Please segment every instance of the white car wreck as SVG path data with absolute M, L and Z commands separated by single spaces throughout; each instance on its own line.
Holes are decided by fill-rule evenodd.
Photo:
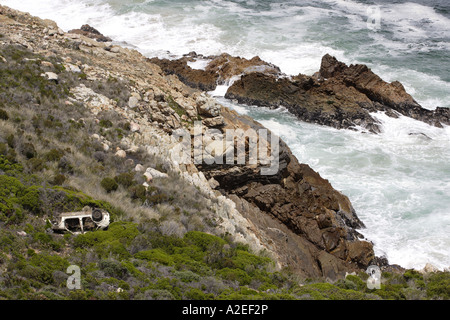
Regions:
M 110 214 L 106 211 L 98 208 L 84 207 L 82 211 L 78 212 L 68 212 L 59 214 L 56 218 L 52 225 L 52 229 L 56 232 L 69 232 L 73 234 L 77 234 L 84 233 L 88 231 L 102 230 L 107 229 L 110 223 Z

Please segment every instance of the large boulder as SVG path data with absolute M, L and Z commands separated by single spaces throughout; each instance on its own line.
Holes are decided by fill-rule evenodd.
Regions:
M 92 39 L 94 39 L 99 42 L 110 42 L 113 40 L 112 39 L 102 34 L 96 29 L 87 24 L 83 25 L 82 25 L 80 29 L 73 29 L 68 31 L 68 33 L 79 34 L 83 35 Z
M 217 85 L 218 74 L 212 71 L 208 71 L 197 69 L 193 69 L 186 63 L 190 60 L 184 57 L 180 59 L 174 60 L 154 58 L 149 59 L 149 61 L 159 66 L 165 74 L 169 75 L 174 74 L 184 83 L 189 86 L 193 88 L 199 89 L 205 91 L 210 91 L 215 89 Z
M 276 66 L 262 60 L 257 56 L 250 59 L 239 57 L 234 57 L 228 54 L 224 53 L 213 58 L 208 64 L 205 69 L 206 71 L 219 75 L 218 80 L 218 84 L 224 84 L 230 81 L 233 77 L 245 74 L 255 73 L 255 72 L 277 76 L 281 74 L 280 69 Z

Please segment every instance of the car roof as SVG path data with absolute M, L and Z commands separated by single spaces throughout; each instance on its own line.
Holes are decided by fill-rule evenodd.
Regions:
M 60 217 L 73 217 L 82 216 L 86 216 L 90 217 L 92 213 L 84 211 L 79 211 L 81 212 L 70 212 L 62 213 L 61 212 Z

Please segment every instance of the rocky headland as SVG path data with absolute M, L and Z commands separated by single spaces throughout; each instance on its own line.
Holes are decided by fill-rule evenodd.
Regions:
M 199 56 L 195 52 L 176 60 L 169 60 L 153 58 L 152 62 L 159 64 L 165 73 L 178 75 L 180 80 L 191 86 L 205 90 L 214 90 L 217 84 L 231 83 L 224 97 L 245 104 L 272 108 L 285 107 L 302 121 L 329 126 L 340 129 L 354 129 L 359 128 L 372 133 L 380 133 L 380 123 L 370 114 L 376 112 L 384 112 L 389 116 L 395 118 L 402 115 L 439 127 L 450 124 L 450 109 L 438 107 L 434 110 L 429 110 L 421 106 L 408 94 L 403 86 L 399 81 L 387 82 L 371 71 L 366 65 L 358 64 L 348 66 L 328 54 L 322 57 L 320 70 L 311 76 L 300 74 L 291 76 L 281 73 L 278 67 L 263 61 L 258 56 L 249 60 L 244 58 L 234 57 L 224 54 L 212 57 L 200 57 L 210 61 L 204 69 L 192 69 L 188 63 Z
M 229 234 L 236 241 L 245 243 L 255 252 L 265 251 L 275 261 L 278 270 L 287 268 L 304 278 L 340 279 L 350 272 L 364 271 L 370 264 L 377 264 L 385 270 L 403 269 L 398 266 L 389 266 L 386 259 L 375 256 L 372 243 L 357 231 L 364 227 L 347 196 L 340 193 L 325 179 L 307 165 L 299 162 L 285 143 L 280 141 L 278 171 L 273 175 L 260 175 L 261 164 L 182 164 L 172 160 L 178 141 L 173 139 L 173 134 L 184 129 L 191 133 L 192 140 L 195 121 L 201 121 L 205 129 L 216 129 L 223 133 L 230 129 L 263 129 L 262 125 L 221 105 L 205 92 L 215 89 L 218 84 L 232 83 L 225 96 L 243 103 L 274 108 L 283 106 L 302 120 L 338 128 L 362 127 L 375 134 L 380 131 L 379 123 L 369 114 L 380 110 L 395 118 L 400 114 L 437 126 L 450 123 L 449 109 L 439 108 L 432 111 L 423 108 L 408 94 L 399 82 L 386 83 L 364 65 L 347 65 L 328 55 L 323 56 L 320 70 L 313 76 L 287 76 L 281 73 L 279 68 L 256 57 L 250 60 L 225 54 L 207 58 L 192 52 L 181 59 L 171 60 L 145 57 L 136 51 L 119 46 L 93 28 L 87 26 L 66 32 L 57 27 L 55 22 L 38 18 L 0 5 L 0 47 L 15 48 L 39 55 L 39 59 L 29 60 L 24 56 L 15 57 L 38 65 L 42 79 L 53 86 L 63 86 L 68 98 L 63 104 L 68 108 L 86 107 L 90 117 L 99 123 L 101 114 L 112 111 L 128 124 L 129 135 L 116 144 L 98 133 L 90 137 L 104 154 L 108 154 L 133 167 L 135 172 L 145 177 L 144 187 L 149 188 L 155 178 L 169 179 L 175 175 L 187 183 L 195 186 L 207 200 L 212 220 L 217 221 L 216 232 Z M 165 160 L 166 176 L 155 169 L 145 171 L 136 160 L 139 149 Z M 204 69 L 193 69 L 188 64 L 204 58 L 208 63 Z M 108 91 L 99 84 L 121 84 L 120 90 Z M 209 144 L 216 142 L 204 140 L 205 153 Z M 0 63 L 8 63 L 7 57 L 0 56 Z M 85 119 L 70 119 L 76 124 L 87 120 Z M 61 66 L 50 61 L 61 60 Z M 78 81 L 68 80 L 72 74 Z M 65 183 L 71 186 L 71 177 Z M 84 187 L 78 181 L 77 188 Z

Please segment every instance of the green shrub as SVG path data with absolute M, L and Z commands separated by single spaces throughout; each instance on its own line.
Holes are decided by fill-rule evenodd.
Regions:
M 299 288 L 294 290 L 294 294 L 302 298 L 302 296 L 308 296 L 315 300 L 364 300 L 369 298 L 363 293 L 353 290 L 343 289 L 339 288 L 339 287 L 329 283 L 316 283 L 314 284 L 305 285 Z
M 114 278 L 108 278 L 102 279 L 102 282 L 104 282 L 114 286 L 118 288 L 120 288 L 124 290 L 130 290 L 130 286 L 126 281 L 117 279 L 117 277 L 112 277 Z M 122 270 L 121 269 L 122 277 L 127 274 L 125 269 L 125 274 L 123 270 Z
M 0 170 L 4 171 L 6 174 L 14 176 L 17 175 L 23 171 L 23 166 L 20 164 L 11 162 L 6 156 L 2 155 L 0 155 Z
M 209 247 L 213 245 L 218 245 L 216 246 L 220 247 L 226 244 L 226 241 L 216 236 L 202 232 L 196 231 L 191 231 L 186 233 L 184 237 L 186 241 L 191 243 L 199 247 L 202 251 L 206 251 Z
M 146 197 L 147 191 L 145 186 L 141 185 L 137 185 L 133 186 L 129 189 L 130 195 L 132 199 L 139 199 L 143 202 L 144 202 Z
M 408 270 L 407 270 L 403 273 L 403 277 L 407 280 L 423 280 L 423 276 L 419 271 L 412 269 Z
M 28 142 L 26 143 L 24 143 L 21 148 L 21 152 L 26 158 L 30 159 L 36 156 L 37 154 L 37 153 L 33 144 Z
M 139 252 L 134 255 L 135 258 L 149 261 L 150 262 L 156 262 L 165 265 L 173 265 L 174 261 L 172 257 L 163 250 L 159 248 L 155 249 L 152 249 Z
M 101 181 L 101 185 L 106 192 L 109 193 L 117 190 L 118 188 L 118 183 L 112 178 L 107 178 L 109 177 L 105 178 Z
M 175 298 L 172 293 L 168 290 L 160 289 L 150 289 L 145 291 L 145 296 L 147 299 L 149 298 L 157 300 L 174 300 Z
M 183 282 L 189 283 L 190 282 L 199 281 L 201 277 L 197 274 L 191 271 L 192 270 L 187 270 L 185 271 L 174 271 L 173 273 L 175 277 L 179 279 Z
M 183 254 L 176 254 L 172 255 L 175 264 L 174 267 L 178 270 L 189 270 L 195 273 L 203 276 L 212 274 L 212 271 L 210 267 L 203 262 L 203 258 L 197 259 L 192 258 L 189 254 L 185 253 Z
M 193 288 L 195 289 L 191 289 L 184 294 L 185 298 L 189 300 L 210 300 L 214 299 L 214 295 L 212 294 L 207 294 L 200 290 Z
M 62 185 L 66 180 L 66 176 L 62 174 L 58 173 L 58 175 L 57 173 L 51 182 L 53 185 Z
M 42 202 L 40 198 L 40 193 L 41 187 L 37 186 L 32 186 L 30 187 L 29 187 L 24 190 L 24 194 L 19 198 L 18 199 L 18 203 L 21 204 L 24 209 L 28 210 L 33 213 L 38 214 L 42 212 L 41 208 Z
M 100 230 L 79 235 L 74 239 L 74 245 L 79 248 L 88 247 L 101 247 L 113 242 L 118 241 L 125 245 L 129 245 L 132 241 L 139 233 L 136 224 L 130 222 L 118 221 L 110 224 L 108 230 Z
M 134 178 L 134 174 L 132 173 L 124 173 L 117 175 L 114 179 L 118 184 L 127 188 L 131 186 L 135 183 Z
M 6 144 L 4 143 L 0 143 L 0 156 L 6 156 L 8 152 L 8 148 Z
M 15 138 L 13 134 L 10 134 L 6 139 L 7 143 L 10 148 L 15 148 Z
M 426 288 L 427 297 L 435 299 L 439 298 L 444 299 L 450 299 L 450 272 L 437 272 L 430 275 L 427 280 L 427 290 Z
M 55 251 L 59 251 L 61 248 L 62 247 L 61 244 L 53 240 L 52 236 L 46 233 L 42 232 L 38 232 L 33 234 L 33 238 L 34 240 L 39 242 L 43 247 L 49 248 Z
M 230 281 L 234 281 L 238 282 L 241 286 L 250 284 L 250 283 L 252 279 L 245 271 L 240 269 L 235 269 L 225 268 L 218 271 L 217 270 L 217 275 L 226 280 Z
M 381 289 L 376 289 L 372 291 L 372 293 L 379 296 L 383 299 L 386 300 L 406 300 L 406 298 L 402 290 L 408 287 L 404 285 L 401 285 L 381 284 Z
M 351 289 L 361 291 L 367 288 L 367 283 L 357 276 L 355 275 L 346 275 L 348 276 L 344 279 L 346 280 L 345 282 L 351 287 L 346 289 Z
M 0 120 L 5 120 L 5 121 L 9 119 L 8 113 L 5 110 L 1 109 L 0 110 Z
M 148 235 L 150 243 L 152 248 L 160 248 L 167 252 L 171 254 L 175 253 L 178 248 L 182 248 L 188 245 L 189 244 L 184 241 L 185 240 L 173 235 L 165 235 L 158 232 L 149 232 Z
M 41 254 L 36 254 L 31 257 L 30 262 L 31 267 L 37 267 L 38 274 L 39 280 L 46 284 L 50 284 L 54 282 L 53 276 L 53 272 L 58 270 L 59 271 L 65 272 L 67 268 L 70 264 L 67 260 L 57 255 L 51 255 L 43 253 L 39 253 Z
M 103 128 L 110 128 L 114 125 L 113 124 L 110 120 L 105 119 L 101 119 L 99 123 L 99 126 Z
M 235 255 L 232 259 L 232 261 L 235 266 L 235 267 L 239 268 L 243 270 L 256 269 L 261 268 L 267 265 L 271 261 L 270 258 L 263 257 L 259 256 L 257 256 L 248 252 L 240 250 L 236 250 L 236 254 Z
M 64 151 L 57 149 L 52 149 L 44 155 L 44 159 L 47 161 L 60 161 L 60 160 L 64 155 Z
M 41 171 L 46 168 L 46 165 L 44 160 L 36 157 L 37 158 L 33 158 L 29 159 L 28 164 L 29 169 L 30 167 L 31 172 L 37 172 Z
M 123 279 L 128 273 L 128 272 L 127 268 L 123 266 L 120 262 L 112 260 L 101 260 L 99 264 L 100 269 L 104 272 L 106 276 L 115 278 L 119 279 Z
M 18 179 L 4 175 L 0 175 L 0 220 L 3 215 L 10 218 L 14 214 L 22 215 L 22 210 L 24 209 L 36 214 L 41 213 L 40 186 L 25 187 Z

